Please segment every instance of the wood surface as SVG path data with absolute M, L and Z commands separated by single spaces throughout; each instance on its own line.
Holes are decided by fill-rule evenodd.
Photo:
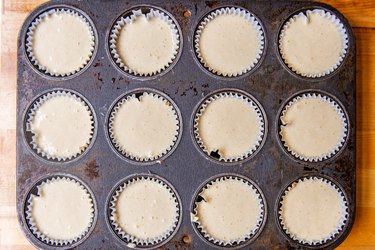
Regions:
M 325 0 L 323 1 L 335 7 L 347 17 L 354 29 L 357 42 L 357 212 L 354 227 L 349 236 L 338 249 L 375 249 L 375 0 Z M 1 0 L 0 6 L 1 11 L 0 16 L 1 25 L 0 38 L 1 42 L 0 77 L 0 249 L 34 249 L 24 236 L 19 227 L 16 214 L 16 199 L 15 194 L 16 176 L 16 84 L 17 38 L 18 32 L 26 16 L 37 6 L 41 4 L 46 0 Z

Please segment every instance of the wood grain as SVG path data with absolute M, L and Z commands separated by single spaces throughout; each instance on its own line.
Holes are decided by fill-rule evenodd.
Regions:
M 375 45 L 375 1 L 371 0 L 325 0 L 325 2 L 335 7 L 347 17 L 354 29 L 357 41 L 357 179 L 357 213 L 354 227 L 346 241 L 338 249 L 375 249 L 375 158 L 372 154 L 375 154 Z M 0 36 L 1 43 L 0 52 L 0 166 L 0 249 L 32 249 L 32 247 L 24 237 L 18 225 L 15 201 L 16 170 L 15 153 L 16 76 L 17 35 L 25 17 L 37 6 L 41 4 L 46 0 L 2 0 L 0 4 L 1 11 L 0 16 L 1 27 Z

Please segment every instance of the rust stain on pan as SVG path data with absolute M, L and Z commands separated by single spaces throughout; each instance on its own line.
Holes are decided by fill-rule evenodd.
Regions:
M 94 159 L 87 163 L 84 169 L 85 175 L 91 180 L 93 180 L 99 177 L 99 167 L 97 163 L 96 159 Z

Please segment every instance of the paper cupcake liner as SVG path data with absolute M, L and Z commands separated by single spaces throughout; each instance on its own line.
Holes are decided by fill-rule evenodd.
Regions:
M 264 32 L 259 20 L 251 13 L 247 10 L 241 8 L 235 7 L 228 7 L 224 8 L 221 8 L 213 11 L 206 16 L 199 24 L 195 33 L 194 38 L 194 46 L 196 54 L 201 64 L 212 73 L 219 76 L 230 77 L 236 77 L 245 74 L 251 70 L 257 65 L 261 58 L 263 53 L 265 40 Z M 206 25 L 215 18 L 221 15 L 236 15 L 244 18 L 244 19 L 248 20 L 251 25 L 256 29 L 259 43 L 259 47 L 257 53 L 256 58 L 249 66 L 234 74 L 230 73 L 220 73 L 216 70 L 211 68 L 207 63 L 201 53 L 199 45 L 200 37 Z
M 144 175 L 146 176 L 136 176 L 132 178 L 127 180 L 116 188 L 110 199 L 108 206 L 109 206 L 109 222 L 112 227 L 117 235 L 126 242 L 128 247 L 135 248 L 139 246 L 146 247 L 152 247 L 157 245 L 168 239 L 175 231 L 177 228 L 180 220 L 181 206 L 174 190 L 166 183 L 162 180 L 158 178 L 151 176 Z M 137 182 L 144 180 L 151 181 L 162 185 L 166 188 L 174 199 L 175 204 L 176 208 L 174 219 L 171 225 L 168 230 L 161 235 L 157 237 L 148 239 L 140 239 L 132 235 L 128 234 L 121 227 L 116 221 L 116 205 L 118 198 L 123 191 L 129 186 Z
M 72 239 L 67 240 L 55 239 L 49 237 L 42 232 L 40 232 L 38 226 L 37 228 L 37 223 L 34 219 L 32 215 L 33 199 L 37 196 L 31 193 L 25 205 L 26 207 L 25 212 L 26 222 L 32 234 L 39 240 L 51 246 L 60 247 L 69 246 L 76 243 L 86 236 L 89 232 L 94 223 L 94 206 L 93 201 L 91 195 L 85 186 L 78 181 L 72 178 L 66 176 L 62 177 L 58 176 L 59 177 L 52 177 L 45 180 L 37 186 L 38 194 L 39 194 L 42 187 L 51 183 L 59 181 L 64 180 L 70 181 L 79 185 L 87 194 L 90 198 L 92 207 L 91 210 L 91 218 L 89 223 L 86 229 L 81 234 L 76 237 Z
M 294 72 L 304 77 L 313 78 L 322 77 L 330 74 L 336 70 L 340 66 L 344 59 L 347 53 L 348 47 L 348 38 L 347 31 L 345 27 L 342 23 L 333 13 L 326 11 L 322 9 L 315 9 L 313 10 L 307 10 L 306 13 L 309 14 L 318 14 L 323 17 L 328 19 L 330 21 L 336 26 L 342 37 L 343 45 L 339 58 L 337 60 L 336 64 L 331 67 L 325 71 L 318 74 L 308 74 L 301 72 L 288 63 L 285 57 L 282 45 L 282 40 L 285 35 L 286 30 L 287 30 L 291 23 L 293 23 L 297 17 L 306 17 L 305 11 L 295 15 L 288 20 L 283 26 L 279 36 L 279 45 L 280 55 L 286 65 Z
M 348 125 L 346 116 L 343 110 L 338 103 L 329 97 L 318 93 L 305 93 L 307 94 L 302 94 L 292 99 L 284 108 L 280 116 L 281 125 L 279 129 L 279 133 L 281 141 L 286 150 L 293 156 L 298 159 L 303 161 L 310 162 L 320 162 L 331 158 L 338 153 L 343 146 L 345 142 L 348 135 Z M 337 112 L 340 116 L 343 129 L 343 133 L 339 142 L 331 151 L 321 156 L 317 157 L 307 157 L 300 154 L 296 152 L 291 148 L 287 144 L 282 135 L 281 128 L 286 125 L 283 118 L 290 107 L 294 104 L 302 99 L 309 99 L 311 98 L 318 98 L 323 100 L 332 105 L 332 106 Z
M 138 157 L 133 155 L 121 146 L 117 140 L 113 129 L 113 125 L 115 117 L 117 113 L 121 106 L 131 99 L 138 98 L 138 93 L 132 93 L 121 98 L 116 104 L 110 113 L 108 127 L 109 135 L 110 139 L 114 146 L 124 157 L 129 159 L 133 161 L 142 162 L 147 162 L 154 161 L 158 160 L 166 155 L 173 149 L 177 142 L 180 133 L 181 127 L 178 114 L 174 106 L 167 99 L 162 96 L 157 94 L 150 91 L 141 91 L 141 96 L 145 94 L 155 97 L 161 100 L 168 105 L 171 106 L 174 113 L 174 116 L 176 121 L 177 129 L 175 132 L 175 136 L 172 142 L 161 154 L 151 157 Z
M 215 183 L 225 181 L 230 179 L 240 181 L 238 182 L 243 182 L 249 185 L 254 192 L 255 190 L 258 200 L 258 205 L 261 211 L 257 220 L 256 225 L 253 229 L 241 238 L 236 240 L 226 241 L 218 239 L 212 236 L 206 231 L 204 227 L 200 222 L 198 212 L 197 210 L 198 204 L 195 197 L 193 212 L 190 216 L 192 221 L 195 225 L 198 230 L 206 240 L 220 247 L 235 247 L 250 240 L 258 233 L 262 226 L 263 222 L 265 218 L 265 202 L 259 190 L 252 183 L 245 179 L 238 176 L 233 175 L 225 175 L 214 179 L 205 184 L 198 194 L 197 193 L 196 197 L 200 197 L 204 190 L 208 188 Z
M 291 239 L 300 243 L 304 245 L 316 246 L 324 244 L 335 239 L 343 230 L 346 225 L 349 216 L 348 211 L 348 206 L 347 201 L 343 192 L 338 186 L 329 180 L 322 177 L 314 176 L 310 176 L 312 177 L 307 177 L 301 178 L 295 181 L 287 187 L 282 196 L 280 200 L 280 205 L 278 213 L 278 218 L 281 226 L 284 231 Z M 320 181 L 325 184 L 327 184 L 333 189 L 338 192 L 342 201 L 342 208 L 343 214 L 339 224 L 340 224 L 331 234 L 324 238 L 319 241 L 306 241 L 297 237 L 290 232 L 287 227 L 283 221 L 282 214 L 282 210 L 283 212 L 282 206 L 284 198 L 291 189 L 301 182 L 305 181 L 307 180 L 313 180 Z
M 26 132 L 32 133 L 31 139 L 32 140 L 28 142 L 33 150 L 40 156 L 48 160 L 56 160 L 60 162 L 68 161 L 78 157 L 80 155 L 88 148 L 92 140 L 94 132 L 94 121 L 93 114 L 91 108 L 87 105 L 85 101 L 75 93 L 63 90 L 55 90 L 57 91 L 52 91 L 45 94 L 37 98 L 30 108 L 27 114 L 26 123 Z M 91 121 L 91 130 L 90 137 L 86 144 L 81 146 L 79 151 L 69 157 L 60 157 L 52 155 L 45 151 L 39 147 L 36 141 L 36 137 L 31 127 L 31 124 L 39 108 L 47 101 L 58 96 L 67 96 L 81 103 L 86 109 L 90 113 Z
M 29 59 L 32 64 L 40 71 L 50 76 L 55 77 L 64 77 L 73 75 L 77 73 L 81 70 L 88 64 L 92 57 L 94 52 L 95 46 L 95 37 L 94 32 L 92 26 L 88 20 L 83 15 L 76 11 L 72 9 L 66 8 L 53 8 L 55 9 L 48 10 L 39 15 L 30 25 L 27 31 L 26 41 L 25 48 Z M 86 23 L 89 28 L 92 38 L 91 47 L 90 53 L 85 61 L 85 63 L 75 70 L 71 72 L 62 74 L 53 72 L 49 70 L 44 66 L 40 64 L 35 56 L 33 51 L 33 47 L 34 33 L 38 25 L 46 18 L 55 13 L 57 14 L 62 13 L 66 13 L 76 17 Z
M 204 114 L 206 107 L 211 103 L 218 99 L 230 97 L 237 98 L 241 100 L 245 100 L 253 109 L 256 112 L 259 125 L 259 133 L 257 136 L 257 140 L 255 144 L 243 155 L 239 157 L 233 158 L 224 158 L 220 157 L 219 161 L 224 161 L 222 162 L 230 163 L 242 161 L 246 159 L 251 156 L 255 152 L 256 152 L 261 145 L 264 139 L 265 135 L 265 119 L 263 116 L 262 112 L 257 104 L 249 97 L 245 96 L 245 95 L 235 91 L 225 91 L 227 92 L 222 92 L 214 94 L 208 97 L 198 108 L 194 117 L 193 130 L 194 137 L 200 149 L 209 157 L 211 152 L 207 149 L 199 133 L 199 121 L 200 117 Z
M 144 77 L 153 76 L 161 73 L 171 66 L 171 65 L 175 60 L 178 54 L 180 47 L 180 34 L 177 25 L 173 19 L 167 14 L 160 10 L 156 9 L 150 7 L 150 12 L 146 14 L 143 14 L 141 9 L 133 10 L 129 16 L 123 16 L 119 18 L 114 25 L 110 33 L 109 38 L 109 49 L 113 59 L 118 66 L 127 73 L 135 76 L 139 76 Z M 139 16 L 143 16 L 149 19 L 154 18 L 158 18 L 162 20 L 167 23 L 170 28 L 173 38 L 173 55 L 168 62 L 168 63 L 158 70 L 154 72 L 144 74 L 146 73 L 139 72 L 127 66 L 125 62 L 121 58 L 121 57 L 117 51 L 117 40 L 119 36 L 121 29 L 125 27 L 127 23 L 128 24 L 134 22 L 136 18 L 141 17 Z

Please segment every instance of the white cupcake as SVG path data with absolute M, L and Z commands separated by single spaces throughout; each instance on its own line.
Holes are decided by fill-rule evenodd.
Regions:
M 116 64 L 127 73 L 137 76 L 154 76 L 164 71 L 171 66 L 176 59 L 181 45 L 181 39 L 179 30 L 177 24 L 167 13 L 159 9 L 149 8 L 150 11 L 146 14 L 143 14 L 141 9 L 133 9 L 130 15 L 125 15 L 119 18 L 111 30 L 109 41 L 110 52 Z
M 95 38 L 94 31 L 89 21 L 77 11 L 69 8 L 55 8 L 42 13 L 33 21 L 28 29 L 26 39 L 26 49 L 28 57 L 33 65 L 40 71 L 48 75 L 55 77 L 63 77 L 72 75 L 83 69 L 89 62 L 93 55 L 95 47 Z
M 348 37 L 346 29 L 342 23 L 333 13 L 320 9 L 312 9 L 295 15 L 288 20 L 284 25 L 279 36 L 279 48 L 281 56 L 287 66 L 296 73 L 302 76 L 311 78 L 322 77 L 331 73 L 339 67 L 347 53 L 348 45 Z
M 136 247 L 140 246 L 153 247 L 166 243 L 176 231 L 181 218 L 180 212 L 181 206 L 179 199 L 175 191 L 164 181 L 154 176 L 148 175 L 130 177 L 118 185 L 109 200 L 109 221 L 114 232 L 129 246 Z
M 160 95 L 155 92 L 146 90 L 139 92 L 132 92 L 127 94 L 118 101 L 113 108 L 109 116 L 109 135 L 111 140 L 117 151 L 121 153 L 126 158 L 138 162 L 152 162 L 160 159 L 171 153 L 177 143 L 181 133 L 181 124 L 178 112 L 175 108 L 175 105 L 169 100 Z
M 312 176 L 303 178 L 297 180 L 287 187 L 281 198 L 279 208 L 279 218 L 282 228 L 290 238 L 302 244 L 312 246 L 321 245 L 334 240 L 343 230 L 348 220 L 348 207 L 347 202 L 342 190 L 334 183 L 325 178 Z
M 191 218 L 194 225 L 205 239 L 216 246 L 223 247 L 236 247 L 243 246 L 253 240 L 260 232 L 266 216 L 266 208 L 265 201 L 258 188 L 251 182 L 244 177 L 233 175 L 222 175 L 207 182 L 198 193 L 193 205 L 194 209 Z
M 94 222 L 94 205 L 93 200 L 88 190 L 80 183 L 76 180 L 72 178 L 64 176 L 57 176 L 46 179 L 36 186 L 37 190 L 35 194 L 31 193 L 28 197 L 25 206 L 26 219 L 27 225 L 36 238 L 45 243 L 52 246 L 69 246 L 78 242 L 87 235 Z
M 92 140 L 94 132 L 94 120 L 92 110 L 83 99 L 73 92 L 66 90 L 53 90 L 37 98 L 29 109 L 26 119 L 26 132 L 32 135 L 29 143 L 32 149 L 39 155 L 47 160 L 66 161 L 74 159 L 83 153 L 89 146 Z
M 228 89 L 209 95 L 198 107 L 193 121 L 194 137 L 199 148 L 209 157 L 215 160 L 229 163 L 242 161 L 252 156 L 261 146 L 265 138 L 265 116 L 259 105 L 251 97 L 244 93 L 234 90 Z
M 256 66 L 260 60 L 263 53 L 265 40 L 264 36 L 264 32 L 259 20 L 251 13 L 243 8 L 233 7 L 227 7 L 218 9 L 213 11 L 203 18 L 198 27 L 195 33 L 194 42 L 195 51 L 199 61 L 203 66 L 211 72 L 219 76 L 230 77 L 240 76 L 248 72 Z
M 345 143 L 348 133 L 348 122 L 345 114 L 341 106 L 328 96 L 321 94 L 312 92 L 312 93 L 301 94 L 291 100 L 284 108 L 281 114 L 280 119 L 281 126 L 279 129 L 281 140 L 287 151 L 300 160 L 311 162 L 319 162 L 331 158 L 338 153 Z

